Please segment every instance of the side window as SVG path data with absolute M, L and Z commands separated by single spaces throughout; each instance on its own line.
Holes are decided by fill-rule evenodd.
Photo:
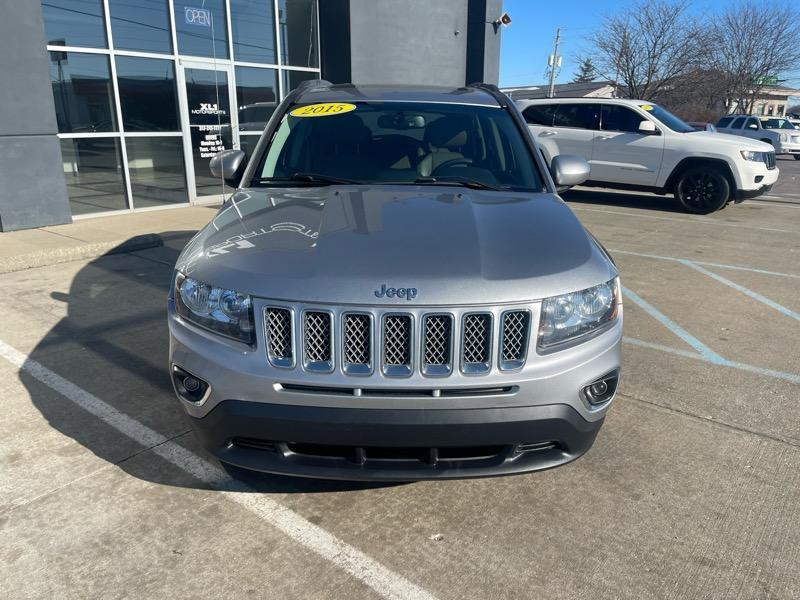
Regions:
M 626 132 L 637 133 L 639 130 L 639 125 L 645 118 L 634 111 L 624 106 L 616 105 L 602 105 L 602 131 L 609 131 Z
M 574 104 L 558 104 L 554 119 L 554 126 L 577 128 L 591 130 L 597 129 L 598 115 L 597 105 L 585 103 L 578 103 Z
M 523 110 L 523 115 L 526 121 L 530 125 L 540 125 L 549 127 L 553 125 L 554 115 L 556 107 L 555 105 L 543 105 L 542 104 L 529 106 Z
M 737 117 L 731 125 L 731 128 L 737 129 L 741 129 L 746 119 L 745 117 Z
M 759 127 L 758 120 L 754 118 L 749 118 L 746 123 L 745 128 L 753 130 L 755 129 L 759 129 Z
M 733 117 L 724 117 L 718 122 L 717 127 L 728 127 L 731 122 L 733 119 Z

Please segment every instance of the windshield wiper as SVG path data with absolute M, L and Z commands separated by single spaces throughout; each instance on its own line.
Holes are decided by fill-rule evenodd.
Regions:
M 296 172 L 291 177 L 267 178 L 259 178 L 256 183 L 275 183 L 280 184 L 303 183 L 307 183 L 323 185 L 330 185 L 339 184 L 343 185 L 354 184 L 363 184 L 363 182 L 350 179 L 340 178 L 316 173 Z
M 497 191 L 502 188 L 494 186 L 466 177 L 455 175 L 450 175 L 446 176 L 425 176 L 415 179 L 413 183 L 422 184 L 426 184 L 461 185 L 473 189 L 492 190 Z

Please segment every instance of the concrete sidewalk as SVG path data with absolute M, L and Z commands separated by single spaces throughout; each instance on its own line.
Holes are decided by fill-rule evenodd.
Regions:
M 0 233 L 0 273 L 6 273 L 81 259 L 90 259 L 111 252 L 125 252 L 161 246 L 164 242 L 160 234 L 167 231 L 186 230 L 197 230 L 211 220 L 219 206 L 191 206 L 181 208 L 133 213 L 79 220 L 67 225 Z

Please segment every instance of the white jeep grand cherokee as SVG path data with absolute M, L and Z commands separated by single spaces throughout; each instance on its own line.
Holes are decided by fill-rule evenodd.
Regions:
M 596 98 L 563 98 L 555 99 L 518 100 L 517 103 L 548 162 L 557 154 L 581 155 L 592 165 L 589 185 L 674 194 L 688 212 L 702 214 L 711 213 L 726 206 L 728 202 L 755 197 L 770 190 L 778 177 L 774 148 L 760 141 L 725 134 L 697 131 L 663 108 L 646 101 Z

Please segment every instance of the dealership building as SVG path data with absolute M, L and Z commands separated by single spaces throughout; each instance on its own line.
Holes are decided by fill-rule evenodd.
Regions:
M 63 223 L 74 219 L 219 201 L 225 191 L 208 170 L 209 158 L 222 149 L 237 148 L 250 152 L 279 101 L 302 81 L 321 77 L 335 83 L 407 83 L 458 86 L 475 81 L 498 82 L 501 0 L 176 0 L 0 0 L 3 17 L 0 27 L 3 84 L 0 97 L 0 232 Z

